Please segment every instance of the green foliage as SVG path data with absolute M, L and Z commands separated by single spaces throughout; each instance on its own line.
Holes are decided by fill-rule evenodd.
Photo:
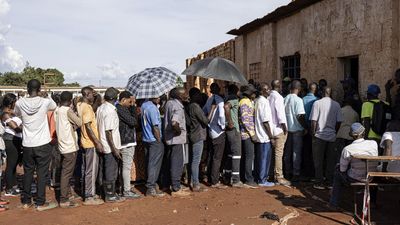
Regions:
M 179 76 L 178 75 L 177 82 L 176 83 L 177 87 L 184 87 L 184 83 L 181 77 Z
M 25 86 L 29 80 L 33 79 L 37 79 L 43 84 L 47 86 L 64 86 L 75 87 L 80 85 L 76 82 L 68 84 L 64 84 L 64 75 L 59 70 L 55 69 L 46 69 L 31 67 L 27 62 L 27 64 L 23 71 L 19 73 L 12 72 L 8 72 L 1 74 L 0 72 L 0 85 L 9 86 Z

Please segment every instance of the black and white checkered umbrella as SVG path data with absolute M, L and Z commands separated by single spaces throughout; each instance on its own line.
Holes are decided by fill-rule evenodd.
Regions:
M 166 68 L 162 67 L 158 67 L 154 68 L 148 68 L 141 72 L 136 74 L 129 78 L 128 83 L 126 89 L 132 93 L 137 99 L 141 99 L 156 98 L 168 92 L 175 87 L 176 87 L 177 83 L 178 75 Z

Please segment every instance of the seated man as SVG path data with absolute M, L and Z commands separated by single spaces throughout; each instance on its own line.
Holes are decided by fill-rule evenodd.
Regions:
M 388 124 L 388 127 L 386 131 L 383 135 L 381 143 L 381 147 L 384 148 L 384 155 L 389 156 L 400 156 L 400 118 L 397 117 Z M 400 172 L 400 162 L 398 161 L 391 161 L 393 162 L 388 162 L 386 170 L 388 172 Z M 397 112 L 395 112 L 395 114 L 400 114 Z
M 376 142 L 372 140 L 364 140 L 365 132 L 365 128 L 359 123 L 354 123 L 351 127 L 350 136 L 354 139 L 353 143 L 345 147 L 342 152 L 340 160 L 340 164 L 337 168 L 335 173 L 332 194 L 330 200 L 330 206 L 334 207 L 338 207 L 339 200 L 341 195 L 341 191 L 343 187 L 351 183 L 358 182 L 365 182 L 366 177 L 366 173 L 365 162 L 352 158 L 355 156 L 378 156 L 378 147 Z M 370 171 L 376 170 L 376 165 L 371 165 Z M 372 200 L 373 196 L 371 196 L 371 201 Z

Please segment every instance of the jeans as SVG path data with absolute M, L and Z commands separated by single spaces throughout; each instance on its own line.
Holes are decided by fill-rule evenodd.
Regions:
M 87 149 L 83 149 L 83 153 L 82 173 L 84 197 L 86 198 L 93 197 L 96 195 L 96 182 L 99 171 L 99 158 L 98 154 L 95 149 L 96 148 L 91 148 Z
M 330 205 L 337 207 L 339 204 L 343 188 L 350 185 L 352 183 L 356 182 L 360 182 L 350 177 L 345 173 L 341 173 L 338 168 L 337 170 L 336 168 L 334 176 L 332 194 L 330 198 Z M 370 187 L 370 193 L 371 201 L 372 203 L 376 203 L 377 191 L 376 187 L 372 187 L 371 189 Z
M 284 151 L 284 157 L 285 175 L 290 175 L 299 176 L 301 171 L 302 154 L 303 142 L 303 131 L 300 131 L 296 132 L 288 132 L 288 135 Z
M 240 171 L 241 151 L 241 138 L 239 132 L 235 129 L 230 130 L 226 131 L 226 138 L 230 154 L 231 160 L 230 166 L 232 176 L 231 177 L 231 181 L 232 183 L 236 183 L 240 181 Z
M 288 136 L 283 133 L 282 133 L 278 135 L 277 134 L 275 142 L 273 147 L 274 151 L 275 158 L 274 163 L 275 166 L 274 167 L 275 179 L 278 179 L 283 178 L 283 167 L 282 165 L 284 148 L 287 137 Z
M 254 144 L 250 138 L 249 138 L 245 140 L 242 140 L 242 149 L 243 147 L 242 153 L 244 157 L 244 158 L 240 159 L 242 160 L 242 170 L 244 173 L 243 179 L 245 182 L 246 183 L 254 183 L 253 171 L 254 155 Z
M 267 181 L 272 157 L 272 147 L 270 142 L 266 143 L 258 143 L 255 145 L 256 149 L 256 172 L 257 176 L 256 176 L 258 184 L 259 183 L 264 183 Z
M 210 182 L 213 186 L 219 182 L 221 162 L 223 157 L 225 146 L 225 133 L 223 133 L 218 137 L 212 140 L 212 146 L 211 159 Z
M 111 153 L 107 153 L 109 154 L 103 154 L 104 170 L 104 183 L 115 183 L 118 177 L 118 159 Z
M 320 183 L 323 182 L 324 174 L 329 184 L 332 184 L 335 166 L 335 162 L 338 156 L 337 157 L 337 152 L 336 143 L 334 142 L 330 142 L 314 137 L 313 140 L 312 146 L 313 152 L 313 156 L 315 171 L 315 177 L 316 183 Z M 326 165 L 324 168 L 324 162 L 326 156 Z
M 22 139 L 17 137 L 13 137 L 13 140 L 4 140 L 6 149 L 5 150 L 7 156 L 6 160 L 5 179 L 6 186 L 6 190 L 10 190 L 11 189 L 15 186 L 17 185 L 16 178 L 16 169 L 18 164 L 22 158 L 21 149 L 22 151 Z
M 162 142 L 158 142 L 154 141 L 156 142 L 143 142 L 144 144 L 145 149 L 146 153 L 147 173 L 147 177 L 146 186 L 147 189 L 155 189 L 156 187 L 156 183 L 158 179 L 162 163 L 162 161 L 164 153 L 164 146 Z
M 73 153 L 61 154 L 61 170 L 60 191 L 60 201 L 61 203 L 66 202 L 68 201 L 70 196 L 71 196 L 71 191 L 70 182 L 73 175 L 76 163 L 77 156 L 77 152 L 71 152 Z
M 121 151 L 122 157 L 122 173 L 123 187 L 123 191 L 127 192 L 131 191 L 131 170 L 133 162 L 134 155 L 135 151 L 135 147 L 133 146 L 125 148 L 124 147 Z
M 32 198 L 31 190 L 31 186 L 33 181 L 33 175 L 36 168 L 37 176 L 37 192 L 36 205 L 40 206 L 46 203 L 46 184 L 48 176 L 50 160 L 51 152 L 52 148 L 50 144 L 45 145 L 36 147 L 23 147 L 23 164 L 24 168 L 23 187 L 23 191 L 21 196 L 21 200 L 22 204 L 31 204 Z
M 202 155 L 204 142 L 203 140 L 197 142 L 192 144 L 192 148 L 191 167 L 191 178 L 192 186 L 196 186 L 199 185 L 199 166 Z

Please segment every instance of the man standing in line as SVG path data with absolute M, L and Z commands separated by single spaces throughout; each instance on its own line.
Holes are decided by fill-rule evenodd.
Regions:
M 257 154 L 255 166 L 257 173 L 258 185 L 262 187 L 271 187 L 275 185 L 273 182 L 268 182 L 268 178 L 270 166 L 271 166 L 272 150 L 271 142 L 275 141 L 271 129 L 270 124 L 272 119 L 271 116 L 271 110 L 268 99 L 270 90 L 269 84 L 263 84 L 260 87 L 261 91 L 260 95 L 256 101 L 255 106 L 255 131 L 257 139 L 256 148 L 256 152 Z
M 160 97 L 156 98 L 153 98 L 144 102 L 141 107 L 141 124 L 143 131 L 143 142 L 146 152 L 147 174 L 146 189 L 147 187 L 146 196 L 159 197 L 165 196 L 165 193 L 158 191 L 156 183 L 158 179 L 162 163 L 164 152 L 164 145 L 162 142 L 161 125 L 162 127 L 160 112 L 157 106 L 160 102 Z
M 74 113 L 70 107 L 72 103 L 73 96 L 71 92 L 65 91 L 60 94 L 60 107 L 57 108 L 55 112 L 55 122 L 57 137 L 58 145 L 58 149 L 61 154 L 61 164 L 60 195 L 60 208 L 73 208 L 79 206 L 79 204 L 71 200 L 70 199 L 71 195 L 71 191 L 70 182 L 74 172 L 77 158 L 77 152 L 79 149 L 77 137 L 77 134 L 74 127 L 81 127 L 82 123 L 81 119 Z
M 90 87 L 85 87 L 81 89 L 82 97 L 82 101 L 77 104 L 77 108 L 78 114 L 82 120 L 81 135 L 81 145 L 83 149 L 83 163 L 82 167 L 83 175 L 83 183 L 84 201 L 83 205 L 100 205 L 105 202 L 96 195 L 96 181 L 99 170 L 99 153 L 103 153 L 104 151 L 102 144 L 99 139 L 99 135 L 98 130 L 96 117 L 91 104 L 93 104 L 94 98 L 94 90 Z
M 118 104 L 116 106 L 119 119 L 119 130 L 121 137 L 121 143 L 122 169 L 123 191 L 123 196 L 128 199 L 136 199 L 142 197 L 133 191 L 132 192 L 131 181 L 131 171 L 134 157 L 136 142 L 136 132 L 135 128 L 137 124 L 136 110 L 131 110 L 131 107 L 134 105 L 132 95 L 129 91 L 124 91 L 120 93 L 119 98 Z
M 239 103 L 240 127 L 240 131 L 242 143 L 242 151 L 244 156 L 244 160 L 242 159 L 242 166 L 244 172 L 243 176 L 245 183 L 245 187 L 250 188 L 255 188 L 257 187 L 254 181 L 253 173 L 254 153 L 254 144 L 256 141 L 255 127 L 254 112 L 255 112 L 253 100 L 255 99 L 255 89 L 253 85 L 249 84 L 241 87 L 240 91 L 243 96 Z
M 23 164 L 24 168 L 23 187 L 23 191 L 21 197 L 21 201 L 25 210 L 32 206 L 32 197 L 31 188 L 34 172 L 36 170 L 38 181 L 37 188 L 36 209 L 39 211 L 43 211 L 55 208 L 58 204 L 46 202 L 46 184 L 48 176 L 50 157 L 52 149 L 50 145 L 51 138 L 47 118 L 47 112 L 55 110 L 57 106 L 54 101 L 46 96 L 47 93 L 41 93 L 41 85 L 39 81 L 35 79 L 28 81 L 27 86 L 29 97 L 22 98 L 16 102 L 15 109 L 15 115 L 21 117 L 23 130 L 23 140 L 22 144 L 23 148 Z
M 323 183 L 324 179 L 324 174 L 327 181 L 328 188 L 332 185 L 335 165 L 335 160 L 336 162 L 338 152 L 335 144 L 337 131 L 339 130 L 343 118 L 340 105 L 331 98 L 331 88 L 326 86 L 323 90 L 323 98 L 315 102 L 310 116 L 311 122 L 311 133 L 313 137 L 312 146 L 313 155 L 315 171 L 315 183 L 313 188 L 322 190 L 326 188 Z M 326 166 L 324 166 L 324 162 L 326 159 Z
M 288 129 L 288 137 L 285 146 L 284 153 L 285 173 L 287 177 L 291 177 L 291 182 L 298 182 L 300 177 L 302 157 L 303 141 L 304 132 L 307 127 L 305 118 L 305 114 L 304 105 L 302 99 L 298 96 L 301 90 L 301 83 L 295 79 L 291 84 L 290 90 L 290 94 L 286 96 L 284 100 Z
M 224 102 L 223 97 L 219 96 L 220 88 L 217 83 L 213 83 L 210 87 L 212 95 L 213 96 L 209 97 L 203 109 L 206 116 L 210 119 L 209 128 L 209 135 L 211 139 L 212 143 L 211 165 L 210 178 L 209 182 L 212 188 L 225 188 L 225 186 L 219 182 L 220 174 L 220 168 L 225 148 L 225 120 L 226 122 L 224 107 Z M 213 111 L 213 104 L 216 107 Z
M 284 178 L 283 173 L 283 154 L 285 143 L 287 139 L 287 132 L 288 134 L 284 102 L 283 97 L 278 93 L 281 89 L 281 84 L 279 80 L 273 80 L 271 83 L 272 91 L 270 92 L 269 101 L 271 109 L 271 114 L 272 118 L 271 125 L 272 132 L 275 140 L 272 144 L 275 152 L 275 179 L 277 184 L 286 186 L 290 186 L 292 184 Z
M 166 143 L 169 149 L 170 173 L 172 192 L 172 196 L 186 196 L 191 193 L 183 190 L 180 183 L 182 175 L 184 164 L 184 146 L 187 142 L 187 134 L 186 125 L 185 110 L 182 102 L 185 98 L 186 93 L 184 88 L 175 88 L 170 91 L 169 96 L 171 100 L 168 100 L 165 106 L 164 123 L 164 135 Z
M 122 158 L 121 153 L 121 138 L 119 130 L 119 119 L 116 107 L 114 105 L 117 100 L 119 92 L 117 89 L 111 87 L 106 90 L 104 97 L 105 102 L 98 108 L 97 113 L 97 120 L 99 132 L 100 141 L 103 146 L 104 150 L 103 158 L 104 166 L 104 176 L 103 185 L 105 196 L 105 202 L 111 203 L 124 201 L 125 199 L 116 194 L 115 187 L 115 183 L 117 179 L 118 175 L 118 166 L 119 162 Z
M 239 101 L 238 96 L 239 88 L 234 84 L 230 84 L 228 87 L 228 96 L 226 97 L 226 101 L 224 107 L 227 124 L 226 131 L 226 138 L 228 146 L 230 153 L 228 157 L 231 157 L 231 162 L 227 163 L 231 166 L 231 183 L 232 187 L 241 188 L 243 187 L 243 183 L 240 180 L 240 171 L 241 151 L 241 147 L 239 122 L 238 118 L 239 112 Z

